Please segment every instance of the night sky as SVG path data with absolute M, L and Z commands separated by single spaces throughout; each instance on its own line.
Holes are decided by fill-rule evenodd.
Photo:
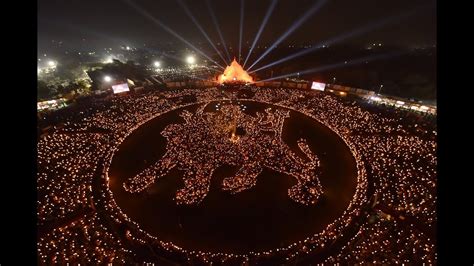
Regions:
M 389 24 L 358 37 L 347 40 L 345 42 L 362 44 L 376 42 L 388 44 L 413 46 L 418 45 L 431 45 L 436 43 L 436 1 L 430 0 L 328 0 L 322 7 L 284 41 L 285 44 L 311 44 L 347 33 L 364 26 L 374 24 L 378 21 L 391 17 L 400 17 Z M 98 1 L 86 0 L 40 0 L 38 4 L 38 49 L 43 51 L 51 46 L 52 40 L 62 41 L 64 45 L 73 49 L 86 46 L 106 47 L 124 45 L 139 46 L 152 43 L 181 42 L 135 10 L 123 0 L 102 0 Z M 207 42 L 177 2 L 170 0 L 134 0 L 133 2 L 191 42 Z M 271 44 L 296 20 L 318 0 L 280 0 L 277 5 L 260 39 L 259 44 Z M 210 0 L 220 25 L 226 44 L 238 48 L 239 33 L 240 0 Z M 271 0 L 245 0 L 243 43 L 251 44 L 269 5 Z M 208 11 L 205 0 L 185 0 L 186 4 L 214 42 L 218 42 L 219 38 Z

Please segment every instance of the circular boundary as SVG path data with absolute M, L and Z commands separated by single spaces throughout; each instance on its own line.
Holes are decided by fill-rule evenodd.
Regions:
M 353 146 L 349 140 L 335 128 L 324 121 L 310 114 L 282 104 L 250 99 L 218 99 L 191 103 L 178 106 L 162 112 L 157 113 L 138 123 L 125 132 L 113 132 L 120 135 L 112 144 L 113 148 L 104 156 L 104 162 L 100 179 L 100 185 L 105 187 L 99 192 L 108 192 L 107 195 L 101 193 L 105 201 L 113 205 L 112 211 L 105 203 L 105 209 L 117 223 L 121 223 L 126 222 L 133 227 L 135 235 L 139 235 L 141 238 L 137 238 L 132 235 L 131 238 L 136 241 L 145 244 L 142 238 L 146 238 L 146 242 L 151 245 L 156 245 L 173 254 L 177 252 L 185 254 L 188 261 L 192 257 L 204 262 L 208 263 L 212 261 L 223 262 L 229 259 L 240 259 L 245 262 L 254 259 L 258 259 L 263 256 L 267 259 L 270 257 L 283 257 L 286 262 L 297 256 L 301 248 L 308 249 L 305 253 L 315 254 L 325 250 L 332 243 L 336 241 L 343 230 L 347 228 L 355 217 L 359 215 L 362 207 L 368 202 L 367 187 L 368 182 L 365 166 L 355 146 Z M 158 237 L 152 235 L 140 228 L 140 225 L 127 216 L 116 203 L 109 185 L 109 169 L 115 154 L 122 142 L 137 129 L 151 120 L 170 112 L 190 106 L 203 104 L 207 104 L 217 101 L 236 101 L 261 103 L 295 111 L 311 118 L 325 126 L 338 135 L 349 149 L 356 162 L 357 172 L 357 181 L 356 190 L 346 210 L 323 230 L 286 247 L 273 249 L 259 252 L 250 252 L 246 254 L 241 254 L 206 252 L 184 249 L 170 242 L 161 241 Z M 315 244 L 314 239 L 323 241 Z M 333 237 L 322 236 L 325 233 Z M 315 247 L 307 247 L 312 244 Z

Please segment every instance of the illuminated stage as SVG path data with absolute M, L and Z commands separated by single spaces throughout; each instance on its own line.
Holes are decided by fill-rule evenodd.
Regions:
M 232 83 L 236 82 L 243 83 L 253 83 L 253 79 L 242 67 L 236 60 L 235 57 L 230 66 L 227 66 L 225 70 L 224 69 L 224 73 L 218 76 L 218 82 L 222 84 L 227 83 Z

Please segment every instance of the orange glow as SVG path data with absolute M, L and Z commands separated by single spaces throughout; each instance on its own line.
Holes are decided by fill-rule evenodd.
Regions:
M 242 81 L 245 82 L 253 82 L 253 79 L 242 67 L 234 58 L 230 66 L 227 66 L 223 74 L 219 75 L 218 80 L 219 83 L 230 82 Z

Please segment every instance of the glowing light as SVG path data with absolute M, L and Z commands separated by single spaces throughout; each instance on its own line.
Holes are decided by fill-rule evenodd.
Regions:
M 49 61 L 48 62 L 48 66 L 53 67 L 57 66 L 56 65 L 56 62 L 55 62 L 51 60 Z
M 111 57 L 106 58 L 103 62 L 105 64 L 113 63 L 113 58 Z
M 112 87 L 114 94 L 125 92 L 126 92 L 130 91 L 127 83 L 122 83 L 124 84 L 113 85 Z
M 403 101 L 396 101 L 396 104 L 399 105 L 403 105 L 406 103 Z
M 129 50 L 132 49 L 128 46 L 126 46 L 126 50 Z
M 157 66 L 157 68 L 161 66 L 161 63 L 159 61 L 155 61 L 153 64 L 156 68 Z
M 189 64 L 193 64 L 197 61 L 196 60 L 194 56 L 189 56 L 186 58 L 186 62 Z
M 112 80 L 112 78 L 111 77 L 107 75 L 108 76 L 104 76 L 104 81 L 107 82 L 111 82 Z
M 340 95 L 345 96 L 346 94 L 346 92 L 341 92 L 343 91 L 339 92 Z
M 420 107 L 420 109 L 425 110 L 430 109 L 428 107 L 423 105 L 423 106 Z
M 246 72 L 238 62 L 234 59 L 231 64 L 231 65 L 226 67 L 223 74 L 221 74 L 218 78 L 218 82 L 222 84 L 222 83 L 232 81 L 236 81 L 253 82 L 253 78 Z
M 322 91 L 324 91 L 326 86 L 326 84 L 324 83 L 316 82 L 312 82 L 311 90 L 312 89 Z
M 372 100 L 375 101 L 381 101 L 381 98 L 376 96 L 373 96 L 369 98 Z

